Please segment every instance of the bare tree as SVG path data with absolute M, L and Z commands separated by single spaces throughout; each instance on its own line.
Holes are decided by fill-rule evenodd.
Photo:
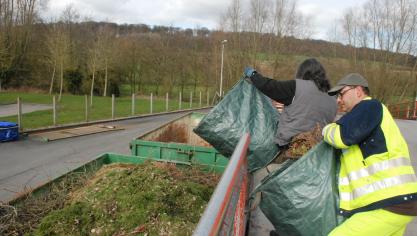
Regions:
M 55 81 L 55 76 L 57 68 L 59 68 L 60 76 L 59 75 L 60 81 L 60 98 L 62 93 L 63 75 L 68 59 L 69 55 L 68 56 L 69 50 L 69 36 L 64 24 L 62 23 L 52 24 L 49 28 L 48 34 L 46 37 L 46 46 L 48 50 L 49 54 L 48 59 L 49 63 L 52 67 L 52 72 L 50 84 L 49 94 L 52 94 Z
M 233 32 L 240 32 L 242 29 L 242 19 L 243 11 L 242 9 L 241 0 L 232 0 L 231 4 L 228 8 L 226 12 L 222 17 L 221 24 L 225 30 Z
M 332 46 L 331 44 L 333 51 L 333 57 L 336 58 L 337 56 L 337 42 L 339 42 L 341 41 L 339 29 L 338 28 L 337 20 L 336 18 L 334 22 L 327 32 L 327 37 L 328 41 L 333 42 Z
M 352 8 L 350 8 L 345 11 L 345 13 L 343 17 L 343 28 L 345 33 L 346 33 L 348 45 L 350 45 L 352 49 L 351 57 L 353 61 L 353 64 L 356 65 L 357 63 L 357 38 L 358 26 L 357 17 L 355 14 L 355 10 Z
M 93 106 L 93 100 L 94 92 L 95 80 L 96 72 L 101 69 L 100 54 L 101 39 L 95 35 L 95 38 L 88 49 L 88 69 L 92 76 L 90 90 L 90 106 Z
M 35 23 L 37 14 L 37 6 L 43 1 L 39 0 L 0 0 L 0 81 L 3 81 L 7 79 L 12 79 L 11 77 L 16 74 L 16 72 L 22 69 L 24 63 L 27 59 L 30 48 L 30 44 L 32 43 L 33 25 Z M 21 84 L 19 80 L 14 81 L 17 85 Z
M 271 4 L 270 0 L 250 0 L 249 15 L 248 13 L 249 18 L 246 19 L 247 25 L 246 31 L 251 32 L 250 45 L 251 49 L 250 49 L 252 56 L 252 64 L 256 63 L 261 41 L 262 33 L 264 33 L 266 29 L 268 18 L 268 10 Z
M 417 12 L 415 11 L 417 4 L 417 0 L 369 0 L 360 8 L 352 8 L 347 10 L 343 19 L 343 29 L 347 37 L 348 44 L 351 45 L 353 53 L 352 58 L 356 67 L 358 47 L 366 48 L 370 46 L 374 49 L 372 52 L 373 68 L 369 68 L 365 62 L 361 62 L 363 71 L 374 71 L 370 76 L 375 82 L 378 78 L 387 77 L 387 83 L 375 83 L 376 91 L 376 96 L 382 99 L 386 99 L 389 94 L 396 94 L 401 98 L 406 94 L 414 80 L 414 76 L 412 71 L 410 78 L 405 81 L 399 70 L 395 68 L 400 65 L 409 67 L 410 56 L 415 48 L 417 36 Z M 363 58 L 369 58 L 366 54 L 370 51 L 361 49 Z M 374 69 L 379 67 L 379 72 Z
M 103 96 L 107 96 L 108 80 L 108 75 L 109 65 L 111 64 L 112 56 L 113 54 L 114 56 L 114 49 L 115 49 L 114 45 L 116 34 L 111 28 L 107 27 L 104 27 L 99 30 L 98 34 L 99 42 L 101 42 L 101 44 L 99 47 L 101 60 L 104 68 L 104 87 Z
M 64 24 L 64 28 L 62 34 L 61 50 L 62 50 L 60 61 L 59 60 L 60 66 L 60 88 L 58 101 L 60 101 L 62 96 L 63 88 L 63 77 L 65 64 L 70 62 L 72 61 L 68 59 L 72 56 L 71 55 L 73 48 L 73 44 L 71 36 L 72 25 L 75 20 L 79 18 L 79 14 L 78 13 L 73 6 L 71 4 L 66 7 L 62 13 L 61 18 L 61 22 L 62 20 Z
M 300 36 L 298 31 L 303 25 L 303 15 L 297 12 L 297 1 L 285 0 L 275 0 L 273 5 L 270 9 L 270 13 L 272 17 L 270 32 L 274 34 L 279 38 L 286 36 L 296 36 L 296 37 Z

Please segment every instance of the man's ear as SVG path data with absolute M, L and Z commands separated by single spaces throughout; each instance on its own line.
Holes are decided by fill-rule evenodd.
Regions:
M 357 97 L 361 97 L 365 94 L 364 93 L 362 89 L 362 87 L 358 86 L 355 88 L 355 92 L 357 96 Z
M 368 96 L 364 87 L 360 86 L 360 90 L 361 96 L 365 97 Z

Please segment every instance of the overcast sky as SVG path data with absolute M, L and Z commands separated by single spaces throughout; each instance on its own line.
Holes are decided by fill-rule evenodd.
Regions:
M 75 9 L 83 16 L 99 21 L 105 21 L 134 24 L 141 23 L 149 25 L 160 25 L 173 26 L 185 28 L 206 27 L 210 29 L 214 29 L 218 28 L 220 15 L 224 13 L 227 8 L 230 4 L 231 0 L 116 0 L 50 0 L 47 13 L 48 18 L 53 17 L 57 17 L 67 5 L 72 4 Z M 308 15 L 313 16 L 314 35 L 312 37 L 318 39 L 327 39 L 327 33 L 336 20 L 342 16 L 344 9 L 351 7 L 362 5 L 366 0 L 298 0 L 299 10 Z M 247 2 L 247 0 L 243 0 L 242 2 Z

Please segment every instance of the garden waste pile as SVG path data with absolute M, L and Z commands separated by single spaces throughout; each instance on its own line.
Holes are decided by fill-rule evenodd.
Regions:
M 288 158 L 292 159 L 296 159 L 300 158 L 304 155 L 311 149 L 319 143 L 322 139 L 322 134 L 321 136 L 322 129 L 318 123 L 312 130 L 299 134 L 292 138 L 292 140 L 290 141 L 288 149 L 285 152 L 285 156 Z
M 55 193 L 59 198 L 63 198 L 62 203 L 56 203 L 54 209 L 43 209 L 49 213 L 42 212 L 41 207 L 37 207 L 38 212 L 28 212 L 24 208 L 37 202 L 30 197 L 16 206 L 9 206 L 1 205 L 0 214 L 2 226 L 0 230 L 1 235 L 18 235 L 26 233 L 30 235 L 163 235 L 191 235 L 197 224 L 203 212 L 220 177 L 212 173 L 204 172 L 197 167 L 185 168 L 178 167 L 172 164 L 156 162 L 147 162 L 141 165 L 121 164 L 107 165 L 103 167 L 90 178 L 73 181 L 78 183 L 75 189 L 66 195 Z M 67 189 L 70 184 L 56 183 L 58 185 L 67 185 Z M 26 218 L 25 222 L 21 222 L 19 218 Z M 32 222 L 30 226 L 27 225 L 30 220 Z

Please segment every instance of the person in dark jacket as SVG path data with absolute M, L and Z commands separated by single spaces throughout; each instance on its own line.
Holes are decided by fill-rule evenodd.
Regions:
M 337 110 L 337 106 L 336 99 L 326 94 L 330 88 L 330 83 L 327 78 L 325 69 L 318 60 L 311 58 L 305 60 L 299 65 L 294 79 L 280 81 L 264 77 L 254 69 L 249 67 L 245 69 L 244 75 L 249 78 L 253 85 L 270 98 L 280 103 L 284 104 L 284 108 L 281 114 L 275 141 L 281 150 L 286 149 L 292 138 L 297 135 L 311 130 L 319 124 L 321 128 L 329 123 L 334 121 Z

